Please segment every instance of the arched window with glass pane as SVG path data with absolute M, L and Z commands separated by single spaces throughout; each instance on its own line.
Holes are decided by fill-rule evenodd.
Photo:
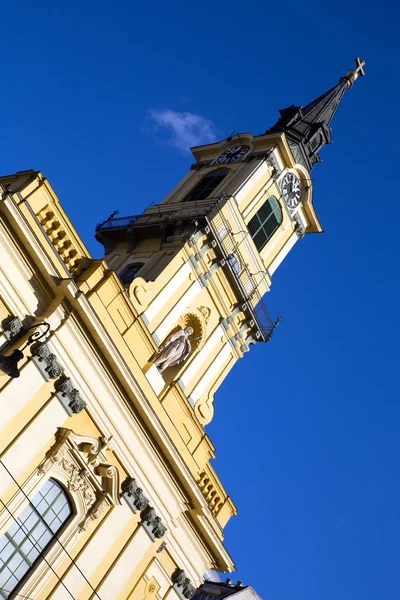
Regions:
M 229 169 L 225 168 L 219 168 L 209 172 L 202 177 L 192 189 L 182 200 L 184 202 L 189 201 L 202 200 L 207 198 L 211 196 L 213 192 L 220 184 L 227 175 L 229 173 Z
M 282 211 L 278 200 L 272 195 L 262 206 L 249 222 L 248 225 L 248 229 L 255 244 L 258 250 L 261 251 L 282 223 Z
M 69 519 L 73 511 L 67 494 L 55 480 L 50 478 L 20 515 L 12 524 L 4 535 L 0 537 L 0 598 L 9 598 L 16 587 L 27 574 L 43 552 L 51 543 L 57 533 Z

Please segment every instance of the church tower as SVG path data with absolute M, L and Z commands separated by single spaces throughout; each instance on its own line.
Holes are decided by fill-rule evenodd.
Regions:
M 126 217 L 113 216 L 97 226 L 96 238 L 104 244 L 106 264 L 116 270 L 140 316 L 144 328 L 158 347 L 174 330 L 188 326 L 193 328 L 190 354 L 184 361 L 160 375 L 150 361 L 152 345 L 142 364 L 149 381 L 160 398 L 168 397 L 172 386 L 187 399 L 200 423 L 205 426 L 213 418 L 214 394 L 237 360 L 257 341 L 268 342 L 279 320 L 269 314 L 265 301 L 275 271 L 296 243 L 307 234 L 321 232 L 322 228 L 313 204 L 313 188 L 310 173 L 315 164 L 320 162 L 319 153 L 324 145 L 331 143 L 331 123 L 346 90 L 352 86 L 359 73 L 363 75 L 362 64 L 357 58 L 356 69 L 341 78 L 336 86 L 303 108 L 294 105 L 280 111 L 280 120 L 262 135 L 238 134 L 216 143 L 192 148 L 195 161 L 189 172 L 160 204 L 151 206 L 141 215 Z
M 239 134 L 217 143 L 192 148 L 195 161 L 187 174 L 165 199 L 136 216 L 118 217 L 115 213 L 97 227 L 96 238 L 104 245 L 104 258 L 93 258 L 64 211 L 53 188 L 42 173 L 31 170 L 0 177 L 0 509 L 0 598 L 139 600 L 191 600 L 209 569 L 230 572 L 236 567 L 224 544 L 224 526 L 238 511 L 211 464 L 215 449 L 204 428 L 213 418 L 216 392 L 234 365 L 257 342 L 269 342 L 280 319 L 270 315 L 265 302 L 275 271 L 297 243 L 308 234 L 323 231 L 314 207 L 311 172 L 324 145 L 331 142 L 331 121 L 346 91 L 363 71 L 359 59 L 355 67 L 336 86 L 303 108 L 295 105 L 281 111 L 279 121 L 262 135 Z M 223 592 L 229 596 L 233 588 L 228 581 Z M 254 592 L 244 587 L 242 597 Z

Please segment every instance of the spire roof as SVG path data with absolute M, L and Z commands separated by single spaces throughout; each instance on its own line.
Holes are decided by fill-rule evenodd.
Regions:
M 296 162 L 302 164 L 310 171 L 316 162 L 321 162 L 319 151 L 324 145 L 332 142 L 330 125 L 346 90 L 350 88 L 359 75 L 363 76 L 365 62 L 356 58 L 356 68 L 341 78 L 338 84 L 304 107 L 293 105 L 285 109 L 280 110 L 281 117 L 273 127 L 265 133 L 284 132 L 287 138 Z

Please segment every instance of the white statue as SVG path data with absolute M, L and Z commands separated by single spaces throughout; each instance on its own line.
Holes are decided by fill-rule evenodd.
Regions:
M 189 355 L 191 351 L 191 343 L 188 337 L 194 333 L 193 327 L 186 327 L 184 330 L 180 329 L 169 336 L 159 348 L 150 360 L 155 364 L 159 372 L 162 373 L 167 368 L 171 366 L 177 365 L 184 361 Z

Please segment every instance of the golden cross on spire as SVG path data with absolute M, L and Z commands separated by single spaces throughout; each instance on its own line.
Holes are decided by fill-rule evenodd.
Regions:
M 366 63 L 364 62 L 366 61 L 361 61 L 359 57 L 354 59 L 356 66 L 355 72 L 359 74 L 360 76 L 364 76 L 365 74 L 365 72 L 363 68 Z
M 356 68 L 348 72 L 345 77 L 342 77 L 340 81 L 346 83 L 349 89 L 353 84 L 356 79 L 357 79 L 359 75 L 364 77 L 365 73 L 365 72 L 363 67 L 366 65 L 365 61 L 361 61 L 359 57 L 355 58 L 357 59 L 354 59 L 356 66 Z

